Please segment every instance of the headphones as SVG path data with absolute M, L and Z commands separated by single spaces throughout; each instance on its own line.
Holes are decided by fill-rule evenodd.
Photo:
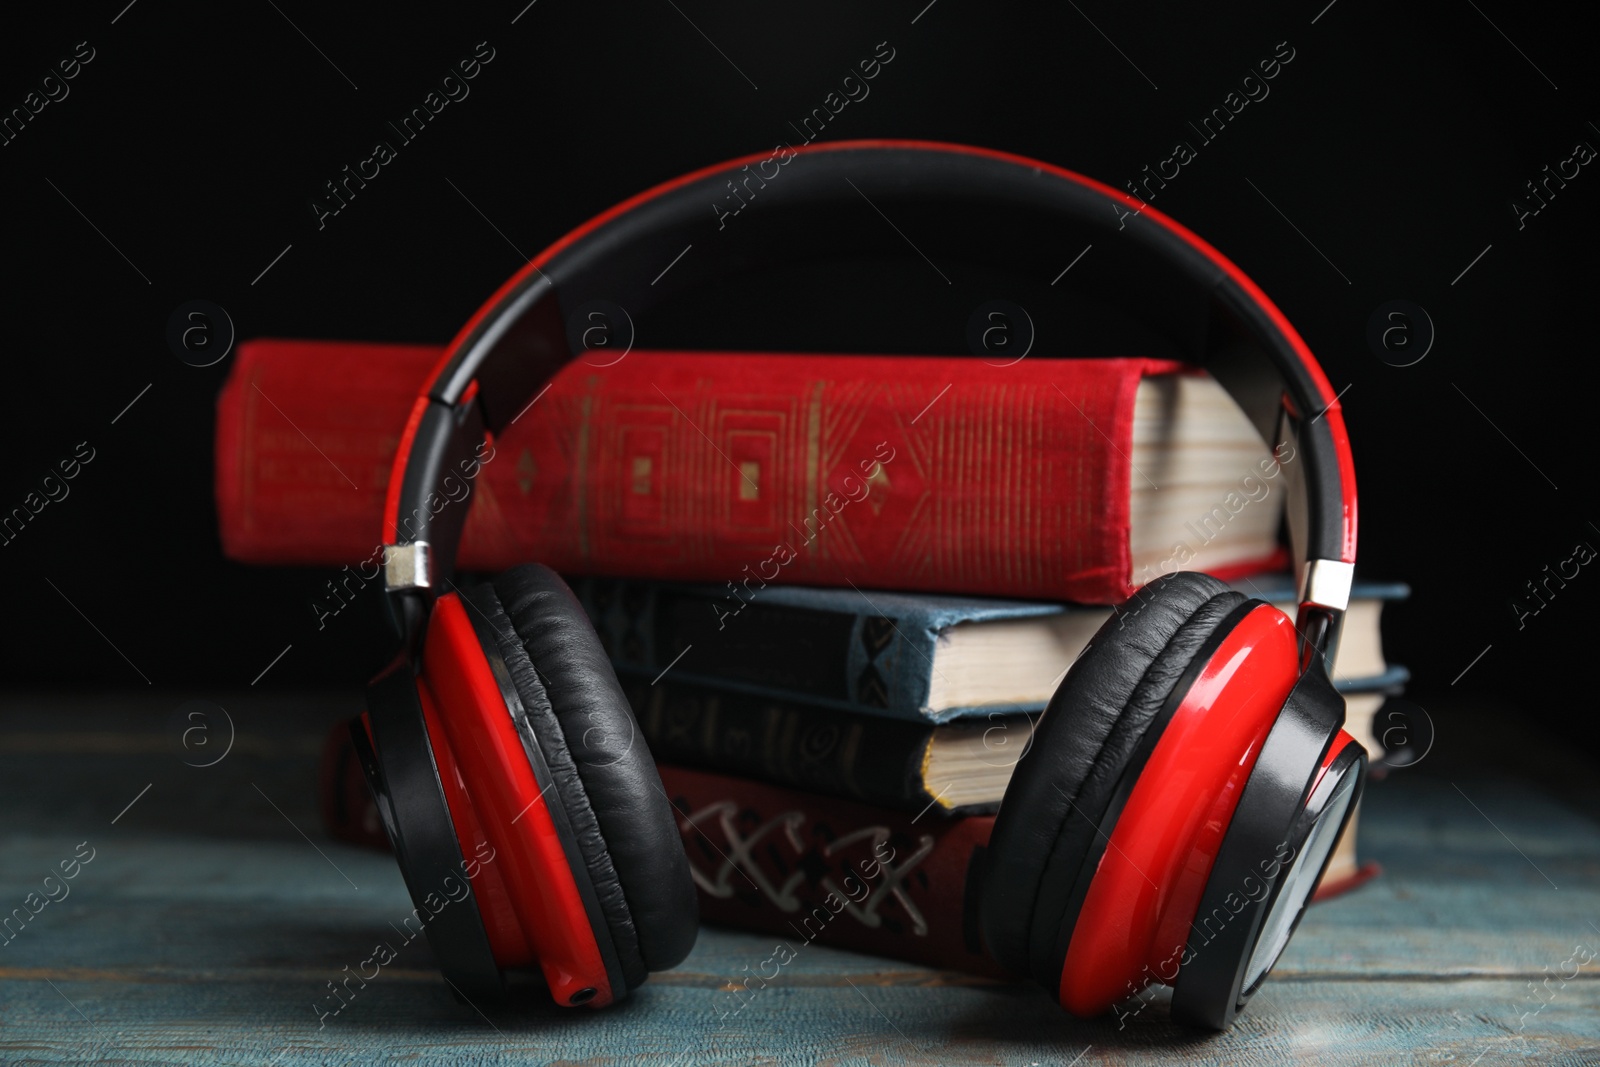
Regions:
M 1291 936 L 1359 795 L 1366 755 L 1343 728 L 1344 704 L 1326 676 L 1349 595 L 1357 529 L 1354 472 L 1339 401 L 1302 339 L 1257 286 L 1213 248 L 1157 210 L 1095 181 L 1036 160 L 975 148 L 908 140 L 817 144 L 734 160 L 672 180 L 617 205 L 560 239 L 507 282 L 462 329 L 415 400 L 397 451 L 384 509 L 384 577 L 399 655 L 368 687 L 366 712 L 350 724 L 353 742 L 414 902 L 439 902 L 425 928 L 444 975 L 461 998 L 500 998 L 506 971 L 539 968 L 557 1004 L 602 1007 L 688 955 L 697 933 L 696 900 L 673 809 L 590 620 L 560 577 L 538 565 L 521 566 L 481 584 L 458 588 L 453 566 L 474 479 L 497 435 L 534 408 L 553 374 L 584 351 L 568 321 L 599 300 L 639 316 L 686 293 L 779 267 L 844 263 L 875 211 L 915 234 L 936 234 L 942 261 L 1003 264 L 1020 276 L 1049 279 L 1066 251 L 1094 243 L 1098 273 L 1137 281 L 1141 318 L 1224 385 L 1268 442 L 1294 443 L 1288 520 L 1300 595 L 1296 620 L 1203 574 L 1175 572 L 1148 583 L 1102 627 L 1055 692 L 1008 787 L 987 849 L 979 912 L 989 950 L 1014 974 L 1031 976 L 1074 1014 L 1099 1014 L 1153 982 L 1172 985 L 1174 1018 L 1225 1029 L 1258 986 Z M 748 210 L 729 217 L 730 190 Z M 921 270 L 909 241 L 895 248 Z

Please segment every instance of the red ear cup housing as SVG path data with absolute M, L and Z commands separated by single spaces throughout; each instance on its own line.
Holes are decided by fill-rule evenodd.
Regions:
M 457 907 L 448 928 L 429 926 L 430 939 L 453 986 L 469 980 L 479 995 L 494 996 L 502 969 L 538 964 L 558 1003 L 600 1006 L 620 998 L 653 970 L 676 966 L 694 944 L 696 902 L 673 816 L 646 747 L 588 619 L 560 578 L 543 567 L 526 566 L 436 603 L 422 649 L 422 669 L 407 693 L 388 674 L 368 691 L 373 743 L 363 761 L 414 900 L 426 899 L 433 878 L 453 861 L 471 865 L 471 904 Z M 411 740 L 405 752 L 390 752 L 391 735 Z M 409 783 L 402 803 L 395 803 L 393 781 Z M 430 828 L 419 858 L 418 825 Z M 417 752 L 418 719 L 427 751 Z
M 349 724 L 352 742 L 413 902 L 413 914 L 424 931 L 442 973 L 455 992 L 475 1002 L 498 1001 L 504 997 L 504 986 L 477 901 L 478 893 L 445 799 L 414 676 L 401 659 L 372 681 L 367 688 L 367 712 Z M 465 877 L 467 885 L 466 898 L 457 900 L 455 887 Z M 442 894 L 449 904 L 434 908 L 428 894 Z M 408 936 L 413 936 L 410 921 L 401 920 Z
M 1294 627 L 1284 614 L 1201 574 L 1177 573 L 1153 581 L 1107 621 L 1057 690 L 1012 778 L 991 838 L 980 913 L 990 948 L 1005 966 L 1035 979 L 1076 1014 L 1097 1014 L 1154 980 L 1172 982 L 1180 970 L 1168 963 L 1181 955 L 1247 784 L 1299 676 Z M 1287 767 L 1295 792 L 1253 802 L 1251 816 L 1282 840 L 1301 808 L 1317 762 Z M 1343 718 L 1336 695 L 1310 732 L 1321 728 L 1319 760 Z M 1229 955 L 1220 944 L 1207 953 L 1216 962 Z
M 1344 718 L 1343 701 L 1330 682 L 1319 657 L 1298 681 L 1266 738 L 1218 850 L 1181 952 L 1172 952 L 1167 962 L 1178 967 L 1171 1008 L 1174 1019 L 1200 1026 L 1226 1030 L 1275 963 L 1300 920 L 1359 798 L 1365 765 L 1365 749 L 1340 728 Z

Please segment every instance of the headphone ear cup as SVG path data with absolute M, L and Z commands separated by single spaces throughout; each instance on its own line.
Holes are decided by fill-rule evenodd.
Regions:
M 1248 598 L 1207 575 L 1180 571 L 1151 581 L 1104 623 L 1053 696 L 1009 782 L 990 840 L 979 912 L 988 944 L 998 961 L 1015 973 L 1028 975 L 1055 994 L 1079 905 L 1086 863 L 1112 832 L 1106 816 L 1124 773 L 1161 710 L 1204 644 Z
M 463 598 L 487 621 L 500 657 L 504 660 L 575 836 L 629 989 L 643 982 L 648 972 L 669 969 L 684 960 L 696 940 L 698 917 L 697 902 L 675 816 L 625 695 L 588 617 L 564 581 L 547 567 L 530 564 L 503 573 L 490 583 L 462 591 Z

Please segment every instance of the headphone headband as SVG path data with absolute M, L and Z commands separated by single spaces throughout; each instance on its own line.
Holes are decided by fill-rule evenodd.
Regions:
M 450 579 L 469 501 L 443 493 L 444 478 L 477 462 L 486 432 L 499 433 L 521 416 L 574 353 L 568 339 L 566 316 L 590 300 L 605 299 L 637 315 L 679 293 L 765 265 L 796 260 L 840 261 L 839 241 L 859 240 L 858 214 L 869 207 L 887 217 L 924 219 L 938 236 L 940 259 L 993 263 L 999 259 L 1048 279 L 1063 251 L 1090 241 L 1111 261 L 1111 276 L 1137 280 L 1146 316 L 1177 342 L 1187 360 L 1207 369 L 1241 406 L 1268 444 L 1293 440 L 1298 450 L 1288 506 L 1299 580 L 1302 654 L 1331 653 L 1348 596 L 1355 551 L 1356 503 L 1353 464 L 1338 398 L 1301 337 L 1259 288 L 1214 248 L 1171 219 L 1138 200 L 1078 174 L 1024 157 L 962 146 L 912 141 L 861 141 L 820 144 L 735 159 L 664 183 L 615 206 L 557 241 L 509 280 L 463 328 L 418 396 L 398 448 L 385 506 L 386 582 L 402 633 L 414 643 L 438 586 Z M 748 205 L 750 216 L 728 225 Z

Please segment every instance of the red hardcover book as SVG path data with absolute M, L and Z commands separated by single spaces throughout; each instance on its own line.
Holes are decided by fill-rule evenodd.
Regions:
M 1225 576 L 1272 564 L 1279 497 L 1244 508 L 1236 484 L 1266 456 L 1236 408 L 1215 406 L 1221 390 L 1170 362 L 1141 359 L 1029 360 L 1003 369 L 962 358 L 635 352 L 607 368 L 573 362 L 502 436 L 478 479 L 459 563 L 490 572 L 535 559 L 565 573 L 722 582 L 752 577 L 778 581 L 1114 603 L 1160 571 L 1199 566 Z M 259 564 L 352 565 L 375 554 L 388 472 L 416 391 L 439 352 L 425 347 L 257 339 L 243 345 L 218 402 L 216 492 L 223 547 L 231 558 Z M 1174 411 L 1196 411 L 1191 442 L 1171 441 Z

